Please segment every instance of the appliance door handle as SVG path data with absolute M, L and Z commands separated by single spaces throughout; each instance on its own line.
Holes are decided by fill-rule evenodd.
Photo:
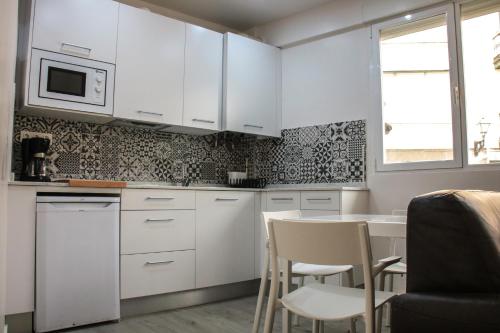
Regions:
M 260 125 L 246 124 L 244 124 L 244 127 L 250 127 L 254 128 L 263 129 L 264 127 Z
M 211 124 L 216 123 L 214 122 L 216 121 L 203 119 L 193 118 L 192 121 L 195 122 L 209 123 Z
M 174 218 L 149 218 L 145 220 L 146 223 L 157 222 L 171 222 L 175 220 Z
M 236 198 L 217 198 L 214 200 L 219 201 L 237 201 L 240 199 Z
M 157 116 L 162 116 L 165 114 L 163 113 L 153 112 L 149 111 L 137 110 L 136 112 L 140 114 L 152 115 Z
M 64 52 L 65 46 L 68 46 L 74 49 L 85 50 L 87 51 L 85 52 L 79 52 L 77 53 L 85 54 L 89 57 L 92 50 L 92 48 L 87 47 L 76 44 L 66 42 L 62 42 L 61 45 L 61 50 L 63 50 Z M 66 51 L 72 51 L 74 52 L 76 50 L 70 50 L 66 49 Z
M 163 261 L 149 261 L 145 262 L 146 267 L 147 266 L 152 265 L 167 264 L 170 264 L 176 262 L 173 260 L 167 260 Z
M 54 208 L 61 210 L 68 211 L 84 211 L 89 210 L 104 209 L 109 207 L 114 203 L 104 202 L 79 202 L 75 203 L 61 202 L 50 202 L 52 203 L 47 203 Z
M 170 197 L 161 197 L 149 196 L 145 198 L 147 199 L 145 200 L 173 200 L 176 198 Z

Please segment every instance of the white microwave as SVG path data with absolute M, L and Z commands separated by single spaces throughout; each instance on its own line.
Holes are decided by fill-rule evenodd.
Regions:
M 28 101 L 29 106 L 61 109 L 112 115 L 113 111 L 114 79 L 115 65 L 87 59 L 32 48 L 29 78 Z

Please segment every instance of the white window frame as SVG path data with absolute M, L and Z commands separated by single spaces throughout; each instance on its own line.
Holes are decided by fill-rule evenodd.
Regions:
M 461 88 L 460 82 L 457 46 L 456 19 L 456 10 L 454 4 L 451 3 L 446 5 L 420 11 L 413 12 L 403 16 L 376 24 L 372 26 L 372 55 L 371 59 L 372 63 L 372 101 L 375 109 L 377 129 L 375 137 L 377 141 L 375 168 L 379 172 L 390 171 L 424 170 L 435 169 L 458 168 L 463 167 L 462 123 L 461 119 L 462 113 Z M 435 16 L 446 14 L 447 23 L 450 84 L 451 108 L 452 116 L 453 152 L 454 159 L 447 161 L 432 161 L 397 163 L 384 163 L 383 128 L 382 89 L 382 80 L 380 61 L 380 31 L 384 29 L 397 26 Z
M 473 170 L 500 170 L 500 163 L 478 164 L 469 164 L 468 147 L 467 116 L 465 87 L 464 66 L 463 58 L 461 12 L 461 5 L 471 2 L 475 2 L 477 0 L 458 0 L 454 2 L 455 29 L 457 48 L 457 58 L 459 73 L 459 83 L 460 81 L 459 90 L 460 97 L 461 119 L 461 128 L 463 160 L 464 169 Z

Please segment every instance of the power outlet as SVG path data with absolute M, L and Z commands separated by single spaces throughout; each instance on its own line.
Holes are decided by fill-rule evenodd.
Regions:
M 48 133 L 34 132 L 22 130 L 20 134 L 20 138 L 21 140 L 31 138 L 44 138 L 49 139 L 50 143 L 52 142 L 52 134 Z

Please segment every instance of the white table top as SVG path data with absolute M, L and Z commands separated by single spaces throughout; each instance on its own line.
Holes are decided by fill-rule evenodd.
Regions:
M 353 221 L 367 221 L 368 223 L 370 235 L 380 237 L 402 238 L 406 238 L 406 216 L 384 215 L 362 214 L 347 214 L 345 215 L 332 215 L 309 217 L 304 217 L 301 219 L 312 221 L 310 220 L 319 221 L 330 222 Z

